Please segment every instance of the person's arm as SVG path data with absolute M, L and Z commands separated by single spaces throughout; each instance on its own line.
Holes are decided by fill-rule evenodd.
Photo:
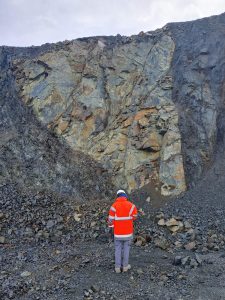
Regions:
M 136 221 L 137 217 L 138 212 L 136 207 L 135 205 L 133 212 L 132 213 L 132 217 L 134 221 L 135 219 Z
M 113 228 L 114 226 L 115 214 L 116 210 L 114 206 L 111 206 L 110 211 L 109 209 L 108 222 L 108 227 Z

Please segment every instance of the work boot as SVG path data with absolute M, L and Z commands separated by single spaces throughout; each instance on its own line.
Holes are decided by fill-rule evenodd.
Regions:
M 129 264 L 125 267 L 123 267 L 123 272 L 127 272 L 130 268 L 131 270 L 131 265 Z
M 115 272 L 117 273 L 121 273 L 121 268 L 119 267 L 115 267 Z

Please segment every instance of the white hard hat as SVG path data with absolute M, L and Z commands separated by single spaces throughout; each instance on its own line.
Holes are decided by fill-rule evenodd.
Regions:
M 117 196 L 119 194 L 125 194 L 127 193 L 123 190 L 118 190 L 117 192 Z

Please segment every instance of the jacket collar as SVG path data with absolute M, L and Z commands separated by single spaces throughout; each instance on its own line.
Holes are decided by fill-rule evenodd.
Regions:
M 127 201 L 127 198 L 123 196 L 119 197 L 115 200 L 119 202 Z

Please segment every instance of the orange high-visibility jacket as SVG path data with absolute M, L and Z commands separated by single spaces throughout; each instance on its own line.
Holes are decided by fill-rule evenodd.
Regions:
M 116 199 L 116 200 L 112 205 L 109 211 L 108 221 L 109 227 L 113 227 L 114 229 L 114 237 L 120 239 L 120 238 L 124 239 L 128 238 L 132 238 L 133 234 L 133 222 L 137 217 L 137 209 L 135 205 L 129 201 L 126 197 L 122 196 Z

